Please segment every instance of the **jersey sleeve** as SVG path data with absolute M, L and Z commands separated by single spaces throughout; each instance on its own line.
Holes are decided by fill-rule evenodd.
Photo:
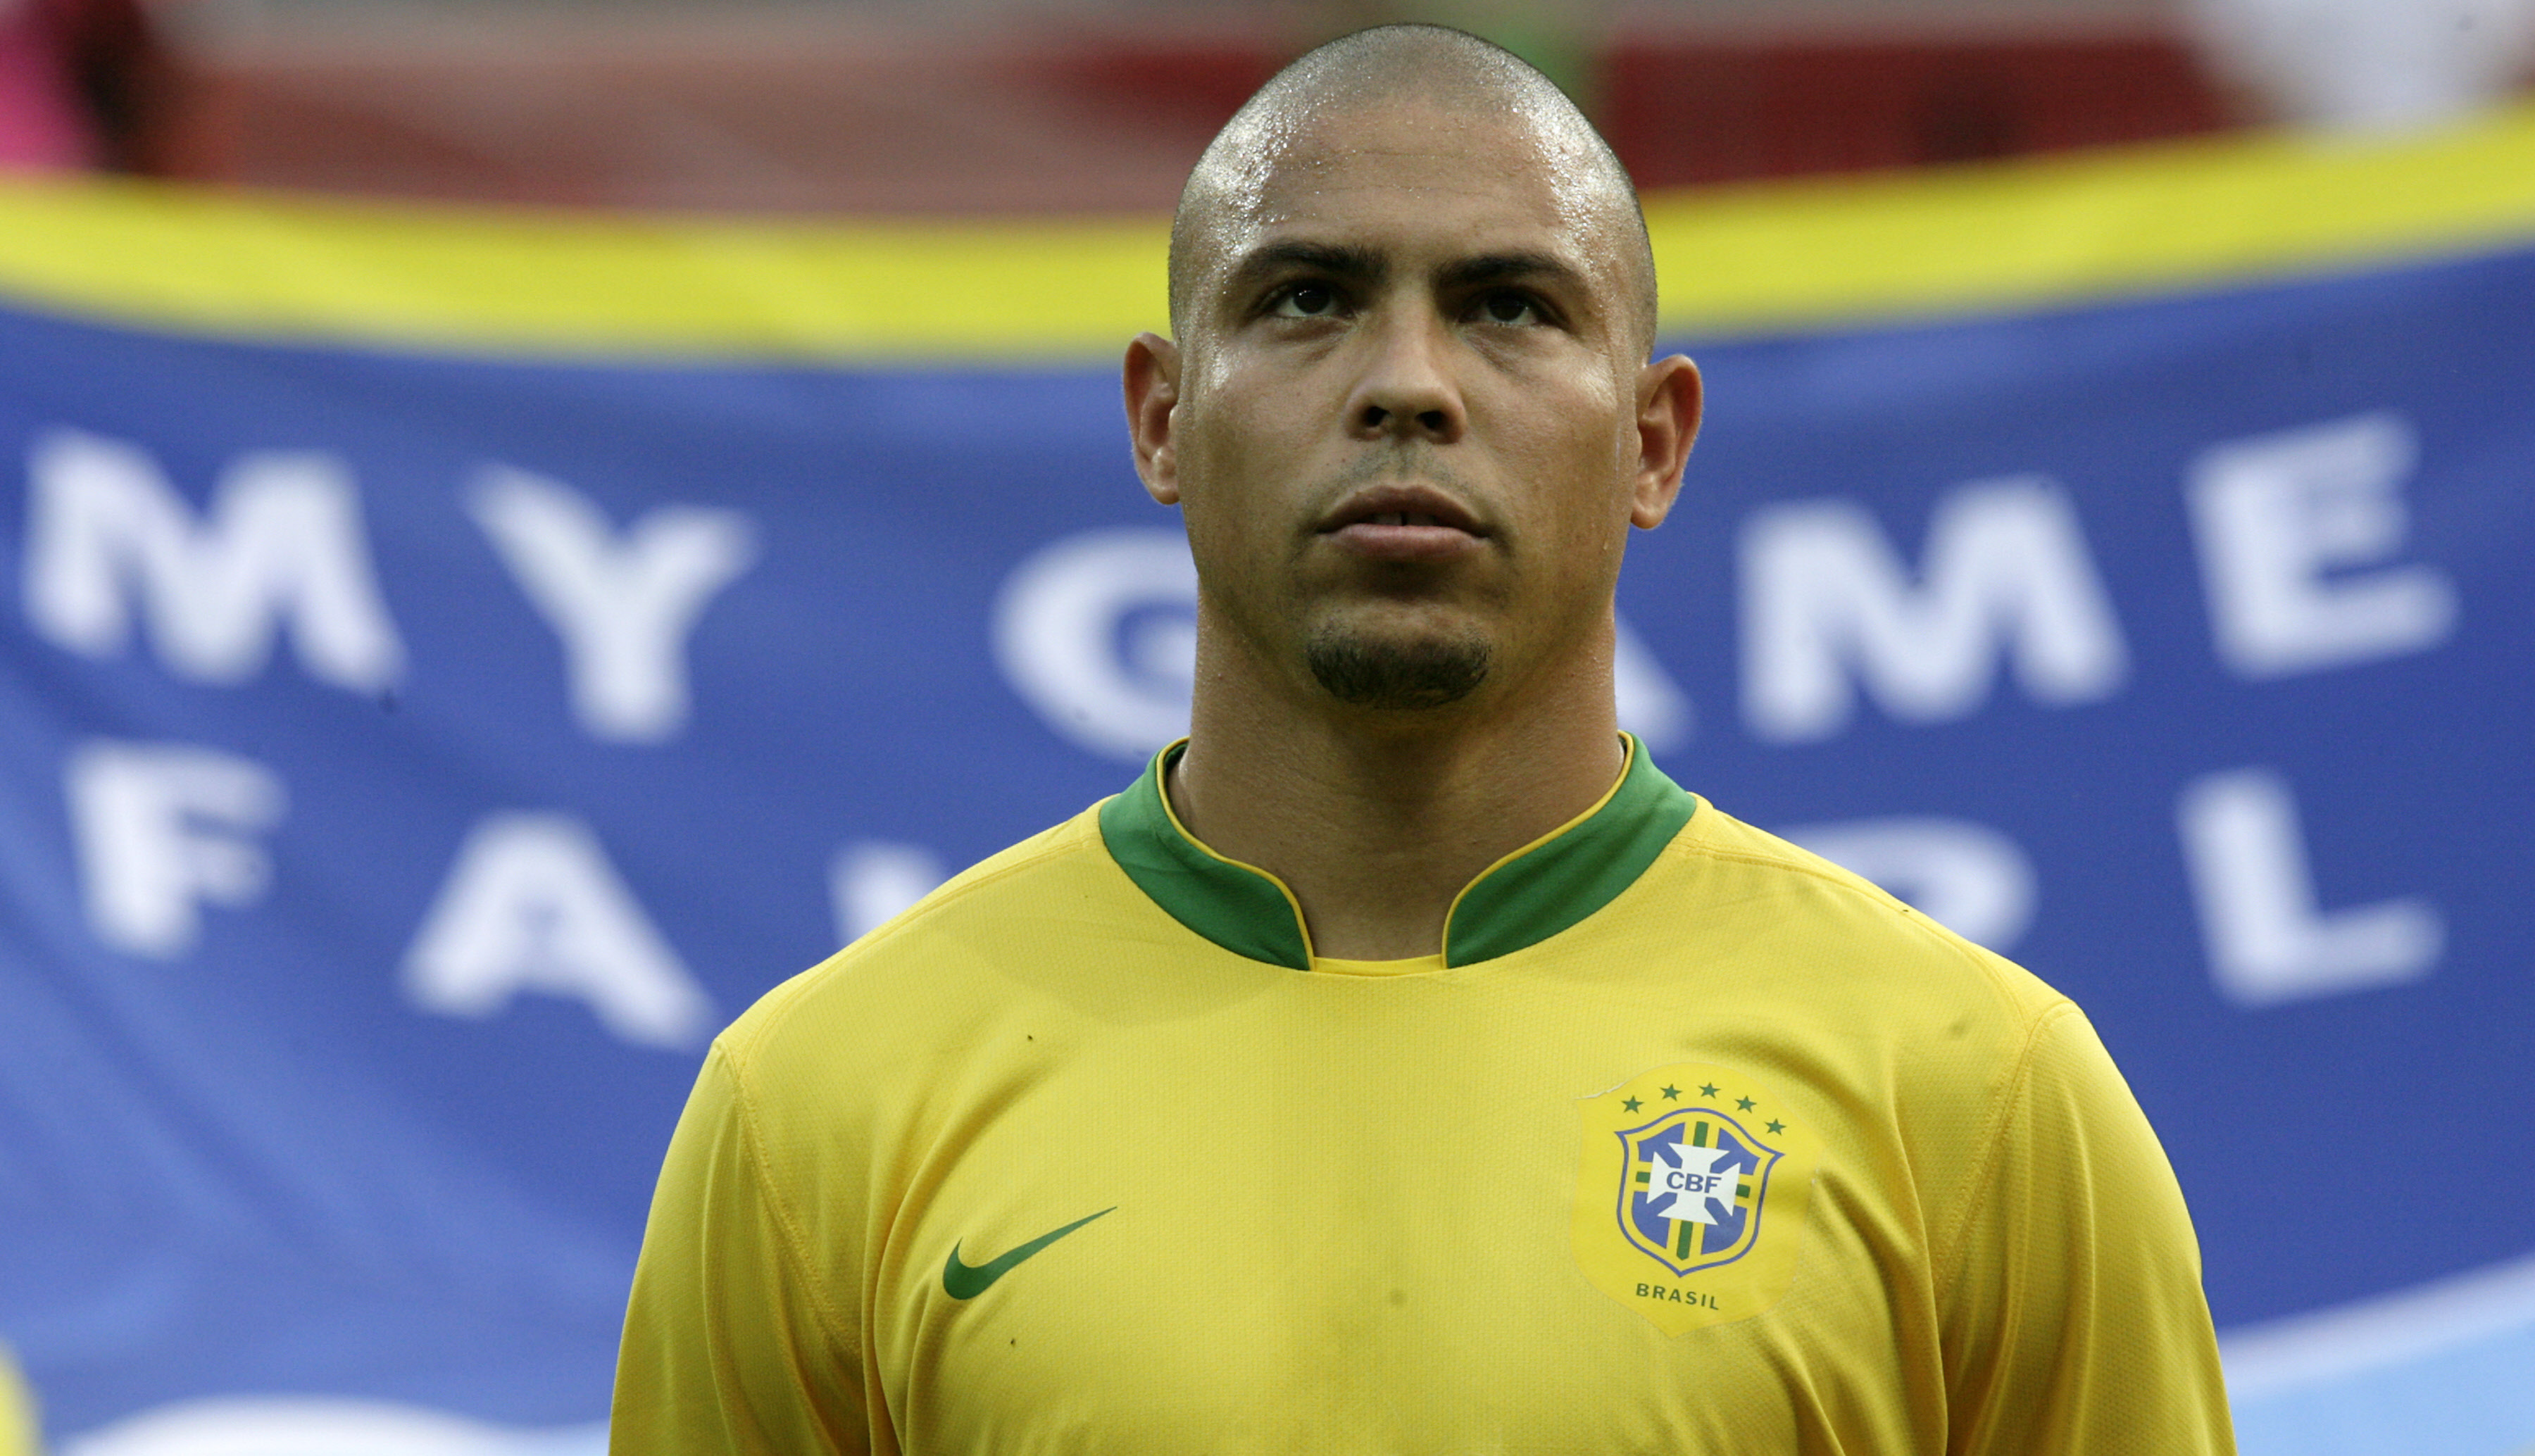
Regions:
M 1948 1451 L 1956 1456 L 2224 1456 L 2234 1449 L 2214 1335 L 2202 1289 L 2197 1242 L 2171 1167 L 2130 1090 L 2082 1013 L 2064 1001 L 2037 1024 L 1949 1255 L 1941 1249 L 1938 1272 L 1949 1417 Z
M 36 1456 L 40 1448 L 33 1403 L 18 1374 L 6 1346 L 0 1346 L 0 1456 Z
M 717 1044 L 708 1059 L 672 1139 L 650 1211 L 623 1335 L 610 1425 L 611 1456 L 712 1456 L 716 1453 L 862 1453 L 869 1445 L 852 1313 L 827 1307 L 776 1190 L 770 1187 L 748 1099 L 730 1056 Z

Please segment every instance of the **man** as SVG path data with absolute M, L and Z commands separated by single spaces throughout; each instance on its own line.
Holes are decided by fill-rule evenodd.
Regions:
M 1698 373 L 1680 356 L 1647 363 L 1655 318 L 1650 257 L 1627 177 L 1572 104 L 1519 61 L 1456 31 L 1399 26 L 1337 40 L 1280 74 L 1224 129 L 1189 181 L 1173 235 L 1173 335 L 1131 344 L 1124 379 L 1137 465 L 1151 495 L 1183 512 L 1201 581 L 1194 728 L 1122 795 L 969 871 L 905 915 L 771 995 L 716 1041 L 667 1160 L 635 1286 L 612 1427 L 618 1452 L 1168 1451 L 2219 1452 L 2231 1445 L 2192 1231 L 2163 1154 L 2086 1022 L 2063 997 L 1850 877 L 1676 788 L 1614 724 L 1612 597 L 1626 532 L 1665 518 L 1700 414 Z

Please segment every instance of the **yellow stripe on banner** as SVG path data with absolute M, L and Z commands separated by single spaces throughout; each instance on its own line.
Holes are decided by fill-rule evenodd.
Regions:
M 537 356 L 603 354 L 763 356 L 778 358 L 1070 358 L 1117 352 L 1136 330 L 1165 325 L 1167 226 L 1145 218 L 1000 225 L 945 222 L 744 222 L 397 204 L 231 193 L 134 182 L 0 183 L 0 289 L 30 303 L 110 321 L 231 336 L 361 342 Z
M 2535 106 L 2518 105 L 2461 126 L 2390 140 L 2272 132 L 1874 178 L 1761 186 L 1648 198 L 1667 329 L 1683 332 L 1747 332 L 1839 320 L 1949 314 L 2215 285 L 2402 260 L 2458 255 L 2535 242 Z
M 1028 361 L 1109 359 L 1137 330 L 1163 327 L 1166 225 L 1161 217 L 1029 222 L 731 221 L 272 197 L 126 181 L 0 181 L 0 293 L 40 309 L 183 333 L 260 339 L 334 341 L 503 356 Z M 2227 283 L 2535 243 L 2535 106 L 2519 106 L 2458 127 L 2387 141 L 2254 133 L 2146 148 L 1883 176 L 1763 184 L 1648 197 L 1669 334 L 1712 334 L 1968 313 Z

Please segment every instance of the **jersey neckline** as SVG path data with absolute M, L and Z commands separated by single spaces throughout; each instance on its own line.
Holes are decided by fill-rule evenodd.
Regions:
M 1110 856 L 1148 898 L 1190 931 L 1236 955 L 1297 970 L 1325 969 L 1341 974 L 1395 974 L 1476 964 L 1545 940 L 1599 910 L 1633 883 L 1691 819 L 1697 801 L 1661 771 L 1633 735 L 1623 734 L 1627 761 L 1609 791 L 1575 819 L 1501 858 L 1463 887 L 1452 903 L 1441 955 L 1390 962 L 1317 960 L 1298 902 L 1280 879 L 1263 869 L 1219 855 L 1180 824 L 1164 791 L 1164 775 L 1188 744 L 1182 739 L 1157 753 L 1132 786 L 1100 806 L 1097 823 Z

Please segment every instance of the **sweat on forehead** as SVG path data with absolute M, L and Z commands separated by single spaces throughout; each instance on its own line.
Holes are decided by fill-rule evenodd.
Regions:
M 1607 145 L 1577 108 L 1547 77 L 1512 53 L 1467 32 L 1431 25 L 1391 25 L 1361 30 L 1324 44 L 1287 66 L 1253 95 L 1211 141 L 1185 184 L 1174 219 L 1168 264 L 1173 332 L 1184 338 L 1190 292 L 1215 259 L 1225 219 L 1257 205 L 1274 168 L 1321 122 L 1381 105 L 1415 105 L 1517 126 L 1529 132 L 1577 209 L 1611 219 L 1604 245 L 1624 251 L 1620 271 L 1640 296 L 1633 302 L 1643 345 L 1651 343 L 1656 317 L 1652 259 L 1633 183 Z

